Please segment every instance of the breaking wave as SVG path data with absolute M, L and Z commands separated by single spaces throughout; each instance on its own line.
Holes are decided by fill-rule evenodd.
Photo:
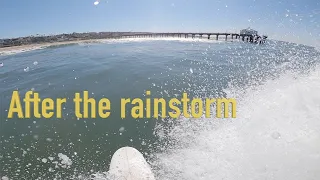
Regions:
M 255 179 L 288 179 L 297 180 L 304 179 L 315 180 L 320 178 L 320 132 L 320 67 L 318 66 L 309 73 L 298 75 L 292 72 L 285 73 L 275 80 L 270 80 L 258 87 L 254 86 L 242 91 L 236 88 L 229 88 L 227 94 L 231 97 L 237 97 L 237 119 L 221 120 L 213 119 L 191 120 L 183 119 L 168 133 L 159 133 L 160 137 L 167 139 L 174 143 L 173 147 L 157 154 L 155 159 L 152 163 L 156 171 L 157 179 L 197 180 L 204 179 L 237 179 L 242 180 Z

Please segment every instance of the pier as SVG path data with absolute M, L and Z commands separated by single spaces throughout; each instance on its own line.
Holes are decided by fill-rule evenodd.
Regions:
M 250 34 L 229 33 L 136 33 L 134 34 L 123 34 L 118 37 L 119 38 L 193 38 L 206 39 L 211 40 L 209 39 L 217 40 L 221 39 L 221 37 L 226 41 L 231 39 L 232 40 L 238 40 L 253 43 L 257 43 L 261 44 L 266 42 L 267 36 L 262 36 L 255 34 L 254 35 Z
M 198 33 L 190 32 L 186 33 L 178 32 L 157 33 L 151 32 L 101 32 L 73 33 L 69 34 L 47 35 L 42 35 L 22 37 L 17 38 L 5 39 L 0 39 L 0 48 L 36 44 L 46 43 L 65 42 L 70 42 L 82 40 L 87 40 L 110 39 L 135 38 L 191 38 L 195 39 L 195 38 L 211 40 L 237 40 L 252 43 L 262 44 L 266 42 L 267 36 L 260 36 L 256 30 L 248 28 L 240 31 L 240 33 L 212 33 L 208 32 Z

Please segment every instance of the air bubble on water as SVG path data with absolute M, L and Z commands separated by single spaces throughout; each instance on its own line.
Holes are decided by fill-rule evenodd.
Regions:
M 48 142 L 52 142 L 52 139 L 51 138 L 47 138 L 46 141 Z
M 42 161 L 43 163 L 47 163 L 47 159 L 45 158 L 43 158 Z
M 4 65 L 4 63 L 0 63 L 0 67 L 3 67 Z
M 130 142 L 133 142 L 133 139 L 130 139 Z
M 190 71 L 193 75 L 193 70 L 194 69 L 190 68 Z
M 277 139 L 279 139 L 281 136 L 282 135 L 278 132 L 274 132 L 272 135 L 272 138 Z
M 95 5 L 99 5 L 100 2 L 99 1 L 95 1 L 94 4 Z
M 37 66 L 35 65 L 38 65 L 38 63 L 39 62 L 35 61 L 34 60 L 33 65 Z
M 52 161 L 55 159 L 52 157 L 48 157 L 49 160 Z
M 24 68 L 24 72 L 28 72 L 30 69 L 31 68 L 28 67 Z

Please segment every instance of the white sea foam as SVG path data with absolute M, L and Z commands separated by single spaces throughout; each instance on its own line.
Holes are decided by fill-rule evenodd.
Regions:
M 228 96 L 238 98 L 237 119 L 227 120 L 208 119 L 183 121 L 169 134 L 169 138 L 178 143 L 171 150 L 158 154 L 153 166 L 157 168 L 157 179 L 186 179 L 190 180 L 227 179 L 249 180 L 254 179 L 287 179 L 298 180 L 302 179 L 315 180 L 320 179 L 320 93 L 320 67 L 308 75 L 298 77 L 294 74 L 285 74 L 279 79 L 270 81 L 261 86 L 249 89 L 242 93 L 233 88 L 229 89 Z
M 18 48 L 18 46 L 16 49 L 1 51 L 1 48 L 0 51 L 0 56 L 3 55 L 9 55 L 18 54 L 20 53 L 32 51 L 46 48 L 46 46 L 33 46 L 31 47 Z
M 169 139 L 174 145 L 163 152 L 155 155 L 155 159 L 151 163 L 158 180 L 190 180 L 233 179 L 244 180 L 265 179 L 272 180 L 285 179 L 298 180 L 302 179 L 315 180 L 320 179 L 320 93 L 320 67 L 316 67 L 311 73 L 303 75 L 290 72 L 275 80 L 270 80 L 262 85 L 249 88 L 245 90 L 230 87 L 226 91 L 229 97 L 237 98 L 237 118 L 228 120 L 210 119 L 200 119 L 194 120 L 180 119 L 175 127 L 169 132 L 164 133 L 162 127 L 156 128 L 156 133 L 161 138 Z M 107 179 L 108 175 L 95 174 L 96 179 Z
M 59 165 L 64 168 L 66 168 L 72 165 L 72 160 L 67 156 L 61 153 L 59 153 L 58 156 L 61 161 Z

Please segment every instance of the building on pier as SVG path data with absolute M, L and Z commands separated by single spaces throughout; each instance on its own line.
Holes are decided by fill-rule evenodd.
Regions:
M 250 28 L 249 26 L 247 29 L 240 30 L 240 35 L 254 36 L 258 35 L 258 31 L 255 30 Z

